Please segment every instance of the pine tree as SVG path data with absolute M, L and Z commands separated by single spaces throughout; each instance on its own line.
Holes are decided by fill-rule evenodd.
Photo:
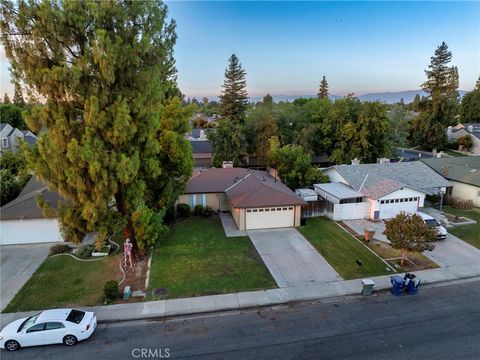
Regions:
M 10 104 L 11 102 L 9 97 L 7 93 L 5 93 L 3 99 L 3 104 Z
M 220 111 L 221 115 L 236 124 L 243 124 L 245 120 L 245 112 L 248 105 L 248 97 L 246 89 L 246 72 L 242 67 L 237 56 L 233 53 L 229 59 L 229 65 L 225 72 L 225 78 L 222 92 L 220 96 Z
M 267 94 L 263 97 L 262 104 L 265 106 L 269 107 L 273 106 L 273 97 L 269 94 Z
M 427 148 L 442 148 L 447 142 L 445 131 L 446 127 L 455 123 L 455 119 L 458 109 L 458 100 L 459 98 L 457 89 L 459 85 L 458 70 L 456 66 L 449 66 L 453 54 L 449 51 L 446 43 L 442 42 L 437 48 L 425 73 L 428 79 L 421 85 L 423 89 L 427 94 L 427 100 L 420 106 L 421 114 L 412 122 L 412 126 L 410 138 L 414 140 L 415 145 L 420 145 Z
M 328 84 L 325 76 L 323 76 L 323 78 L 320 84 L 319 90 L 317 94 L 317 96 L 319 99 L 328 98 L 329 93 L 328 92 Z
M 462 99 L 460 110 L 460 117 L 462 122 L 467 123 L 480 123 L 480 77 L 476 83 L 475 89 L 472 91 L 464 95 Z
M 420 110 L 420 95 L 418 94 L 416 94 L 412 103 L 412 110 L 416 112 L 419 112 Z
M 42 3 L 33 2 L 2 3 L 0 22 L 2 41 L 16 77 L 21 78 L 25 86 L 45 99 L 44 105 L 28 109 L 27 123 L 33 131 L 45 129 L 33 149 L 24 148 L 28 165 L 38 177 L 68 201 L 59 205 L 58 215 L 66 240 L 81 241 L 85 232 L 96 231 L 103 235 L 109 233 L 120 222 L 124 227 L 124 235 L 131 238 L 135 249 L 141 249 L 153 244 L 162 228 L 162 218 L 166 208 L 172 205 L 191 174 L 192 162 L 191 148 L 183 133 L 187 132 L 191 108 L 181 108 L 181 101 L 171 95 L 177 93 L 173 48 L 176 38 L 174 21 L 167 22 L 167 6 L 156 1 L 112 2 L 79 1 Z M 38 199 L 39 205 L 46 211 L 50 210 L 45 199 Z
M 19 107 L 22 108 L 25 106 L 25 101 L 23 97 L 21 88 L 19 84 L 20 83 L 15 83 L 14 92 L 13 103 Z

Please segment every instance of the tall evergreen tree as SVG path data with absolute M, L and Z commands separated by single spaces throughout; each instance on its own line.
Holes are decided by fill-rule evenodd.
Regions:
M 246 165 L 245 159 L 246 155 L 246 145 L 244 129 L 242 125 L 233 123 L 228 119 L 222 119 L 219 121 L 215 132 L 209 132 L 209 138 L 212 144 L 213 150 L 213 157 L 212 162 L 214 167 L 221 167 L 223 162 L 224 161 L 233 161 L 234 166 L 242 166 Z
M 418 94 L 416 94 L 412 103 L 412 110 L 416 112 L 419 112 L 420 110 L 420 101 L 421 103 L 420 95 Z
M 476 83 L 475 89 L 472 91 L 464 95 L 462 99 L 460 111 L 460 118 L 462 122 L 467 123 L 480 123 L 480 77 Z
M 134 249 L 146 247 L 154 242 L 162 228 L 162 218 L 166 207 L 172 204 L 191 174 L 192 162 L 191 148 L 185 137 L 191 110 L 182 108 L 180 100 L 171 96 L 177 92 L 173 48 L 176 38 L 174 21 L 167 22 L 167 7 L 159 1 L 77 1 L 11 2 L 2 0 L 0 24 L 1 38 L 15 75 L 34 93 L 41 95 L 45 100 L 43 106 L 36 106 L 29 110 L 26 121 L 32 130 L 46 129 L 33 149 L 24 148 L 28 164 L 37 176 L 67 200 L 58 210 L 62 231 L 68 240 L 80 242 L 87 231 L 96 231 L 105 236 L 119 220 L 124 227 L 124 235 L 132 238 Z M 48 212 L 48 202 L 38 198 L 40 206 Z
M 263 98 L 262 103 L 264 106 L 271 107 L 273 106 L 273 98 L 270 94 L 266 94 Z
M 421 114 L 412 123 L 412 127 L 410 137 L 417 145 L 421 145 L 428 148 L 442 148 L 447 142 L 445 131 L 446 127 L 455 123 L 455 118 L 458 108 L 458 88 L 459 82 L 457 66 L 450 66 L 452 55 L 446 43 L 442 42 L 437 48 L 425 73 L 428 79 L 422 84 L 422 88 L 428 94 L 425 104 L 421 106 Z
M 320 84 L 319 90 L 317 94 L 317 96 L 319 99 L 328 98 L 329 93 L 328 92 L 328 84 L 326 78 L 326 76 L 323 76 L 323 78 Z
M 229 59 L 229 65 L 225 72 L 225 78 L 222 92 L 220 96 L 220 111 L 221 115 L 236 124 L 243 124 L 245 120 L 245 114 L 248 104 L 248 97 L 246 89 L 246 72 L 242 67 L 237 56 L 233 53 Z
M 11 102 L 9 97 L 7 93 L 4 93 L 3 102 L 3 104 L 10 104 Z
M 15 83 L 14 92 L 13 103 L 17 106 L 21 108 L 23 108 L 25 105 L 25 101 L 23 97 L 21 88 L 18 82 Z

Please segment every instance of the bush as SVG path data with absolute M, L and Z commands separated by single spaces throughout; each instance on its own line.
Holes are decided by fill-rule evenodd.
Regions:
M 203 214 L 205 217 L 209 217 L 213 215 L 216 212 L 210 207 L 206 206 L 203 210 Z
M 185 218 L 190 217 L 191 213 L 190 205 L 181 203 L 177 205 L 177 214 L 179 218 Z
M 446 199 L 446 203 L 451 206 L 457 209 L 464 210 L 471 210 L 473 207 L 473 201 L 471 200 L 465 200 L 449 196 Z
M 119 291 L 118 282 L 114 280 L 111 280 L 104 283 L 104 295 L 107 302 L 111 302 L 115 300 L 119 297 Z
M 197 204 L 196 206 L 195 204 L 194 211 L 194 215 L 199 216 L 203 215 L 204 209 L 204 208 L 201 204 Z
M 69 253 L 70 252 L 70 248 L 68 245 L 64 244 L 56 244 L 52 246 L 51 245 L 49 256 L 65 253 Z
M 78 247 L 75 251 L 75 255 L 80 258 L 82 259 L 86 259 L 90 257 L 95 247 L 93 244 L 89 244 L 87 245 L 82 245 Z

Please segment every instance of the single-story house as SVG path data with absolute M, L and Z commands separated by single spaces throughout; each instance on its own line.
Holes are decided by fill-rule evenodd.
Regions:
M 449 141 L 456 141 L 457 139 L 466 135 L 470 135 L 472 140 L 472 147 L 468 150 L 474 154 L 480 154 L 480 123 L 466 123 L 464 124 L 459 124 L 453 127 L 449 126 L 447 129 L 447 137 Z
M 300 197 L 277 179 L 270 176 L 267 172 L 242 168 L 210 168 L 192 177 L 188 182 L 185 190 L 177 202 L 189 204 L 192 208 L 196 205 L 208 206 L 214 210 L 230 212 L 239 230 L 244 230 L 287 227 L 300 226 L 301 207 L 306 204 Z
M 368 218 L 374 220 L 386 219 L 394 217 L 401 212 L 414 213 L 424 205 L 425 196 L 443 193 L 452 185 L 443 177 L 421 161 L 410 162 L 366 164 L 336 165 L 326 169 L 323 172 L 330 177 L 332 184 L 316 184 L 314 188 L 321 198 L 330 203 L 327 207 L 327 216 L 337 220 Z
M 442 158 L 427 159 L 421 160 L 427 165 L 449 181 L 454 186 L 447 192 L 450 196 L 464 200 L 472 200 L 475 206 L 480 206 L 480 157 L 477 156 Z
M 37 194 L 40 194 L 55 208 L 62 199 L 59 194 L 48 190 L 47 186 L 42 183 L 32 176 L 16 199 L 13 200 L 0 208 L 0 245 L 21 244 L 51 242 L 62 242 L 64 241 L 59 228 L 58 220 L 54 218 L 49 218 L 45 217 L 41 209 L 37 206 L 35 198 Z
M 210 141 L 206 140 L 191 140 L 190 143 L 192 147 L 192 152 L 194 160 L 194 170 L 203 170 L 211 167 L 212 165 L 213 149 Z

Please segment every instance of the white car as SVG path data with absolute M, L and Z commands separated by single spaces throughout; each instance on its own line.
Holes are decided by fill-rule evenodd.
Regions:
M 442 240 L 446 239 L 448 233 L 446 229 L 441 225 L 440 225 L 436 219 L 429 215 L 421 212 L 416 213 L 422 218 L 426 225 L 430 227 L 435 228 L 436 232 L 437 240 Z
M 68 346 L 73 346 L 79 341 L 84 340 L 90 337 L 94 331 L 97 325 L 97 320 L 94 312 L 88 312 L 72 309 L 55 309 L 51 310 L 47 310 L 35 315 L 17 320 L 11 323 L 1 330 L 0 335 L 0 348 L 13 351 L 23 347 L 52 344 L 64 344 Z

